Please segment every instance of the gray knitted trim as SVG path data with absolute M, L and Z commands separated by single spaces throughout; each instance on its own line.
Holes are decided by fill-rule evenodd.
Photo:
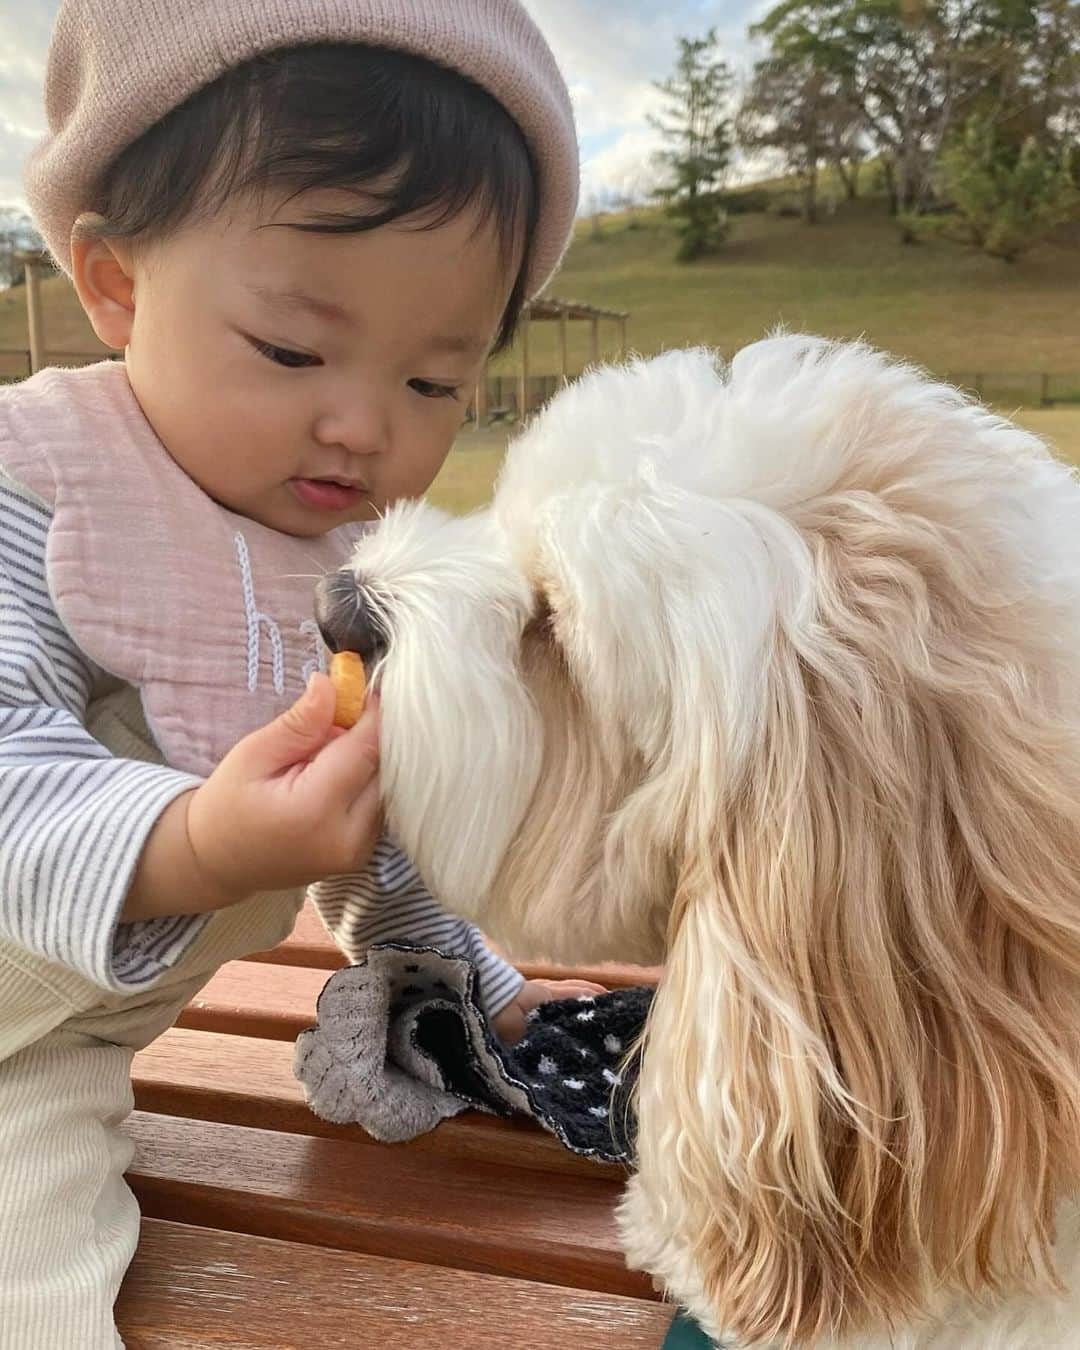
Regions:
M 390 1143 L 411 1139 L 470 1106 L 502 1116 L 517 1112 L 535 1118 L 574 1152 L 613 1161 L 627 1161 L 633 1130 L 628 1108 L 630 1080 L 623 1067 L 643 1025 L 652 990 L 619 990 L 598 997 L 545 1003 L 528 1015 L 525 1038 L 512 1048 L 495 1039 L 478 1003 L 476 971 L 471 962 L 428 948 L 390 943 L 373 946 L 363 962 L 334 972 L 318 999 L 316 1025 L 299 1033 L 293 1067 L 313 1111 L 327 1121 L 360 1123 L 373 1137 Z

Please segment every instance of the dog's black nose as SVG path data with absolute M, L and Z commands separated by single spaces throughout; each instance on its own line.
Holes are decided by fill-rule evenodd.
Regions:
M 365 662 L 371 662 L 385 649 L 387 641 L 385 633 L 372 613 L 363 590 L 351 570 L 343 569 L 323 577 L 317 586 L 315 610 L 317 622 L 324 641 L 331 652 L 350 651 L 358 653 Z

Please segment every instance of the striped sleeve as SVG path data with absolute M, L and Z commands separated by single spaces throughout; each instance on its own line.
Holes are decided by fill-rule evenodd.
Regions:
M 28 951 L 74 970 L 109 992 L 131 994 L 147 987 L 180 959 L 209 916 L 173 916 L 124 925 L 118 920 L 145 840 L 166 805 L 201 780 L 169 768 L 113 757 L 82 725 L 98 673 L 60 624 L 45 583 L 45 552 L 50 513 L 42 504 L 17 491 L 0 475 L 0 936 Z
M 350 960 L 360 960 L 369 946 L 379 942 L 406 941 L 470 959 L 476 968 L 480 1001 L 489 1018 L 494 1016 L 514 998 L 524 981 L 521 973 L 488 948 L 479 930 L 461 918 L 445 913 L 427 890 L 412 862 L 387 838 L 381 839 L 365 872 L 318 883 L 309 892 L 331 934 Z

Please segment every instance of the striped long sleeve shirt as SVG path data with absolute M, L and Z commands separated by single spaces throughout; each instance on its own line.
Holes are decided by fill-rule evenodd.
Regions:
M 87 708 L 108 677 L 78 648 L 56 615 L 45 579 L 49 511 L 0 476 L 0 937 L 81 973 L 109 993 L 138 993 L 179 961 L 209 916 L 175 916 L 122 924 L 120 916 L 141 850 L 156 820 L 169 803 L 201 780 L 169 767 L 114 756 L 86 730 Z M 332 934 L 352 960 L 375 941 L 406 940 L 471 958 L 477 967 L 481 999 L 490 1016 L 507 1004 L 522 983 L 520 974 L 487 948 L 475 927 L 441 910 L 410 863 L 389 840 L 383 840 L 364 873 L 320 884 L 311 891 Z

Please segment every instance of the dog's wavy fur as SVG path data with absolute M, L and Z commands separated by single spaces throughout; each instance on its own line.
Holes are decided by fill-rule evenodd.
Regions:
M 1067 1347 L 1080 1332 L 1080 629 L 1080 487 L 1035 438 L 943 386 L 860 345 L 781 335 L 743 350 L 728 368 L 702 350 L 595 372 L 559 397 L 512 448 L 491 512 L 454 522 L 419 504 L 398 509 L 358 550 L 353 566 L 393 636 L 382 672 L 384 775 L 391 825 L 437 893 L 516 949 L 572 959 L 664 960 L 665 972 L 646 1027 L 637 1097 L 639 1157 L 619 1218 L 628 1255 L 698 1315 L 711 1333 L 748 1345 Z

